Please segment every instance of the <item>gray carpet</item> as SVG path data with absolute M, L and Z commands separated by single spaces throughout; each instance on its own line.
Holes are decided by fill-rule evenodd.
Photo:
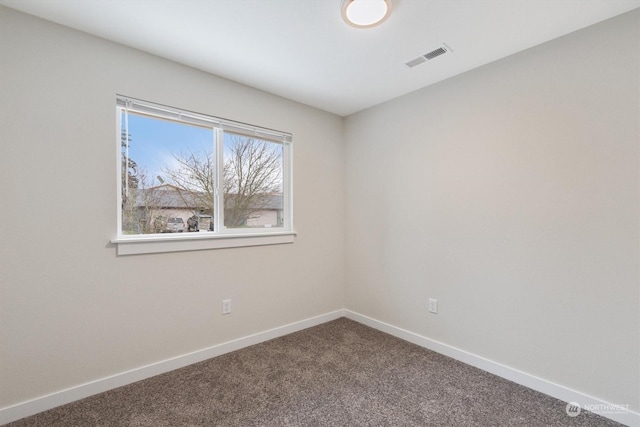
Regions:
M 327 323 L 110 391 L 17 421 L 9 426 L 318 426 L 620 426 L 614 422 L 584 411 L 575 418 L 567 417 L 565 403 L 347 319 L 341 319 Z

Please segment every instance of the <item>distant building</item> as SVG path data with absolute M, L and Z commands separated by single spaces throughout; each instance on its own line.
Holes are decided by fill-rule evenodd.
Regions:
M 166 231 L 166 222 L 168 218 L 181 218 L 186 225 L 188 220 L 195 215 L 198 221 L 198 231 L 208 231 L 213 230 L 214 213 L 213 206 L 213 199 L 209 204 L 207 194 L 185 190 L 169 184 L 164 184 L 146 189 L 132 189 L 129 197 L 130 203 L 123 203 L 123 233 L 138 234 L 161 233 Z M 255 195 L 250 198 L 244 198 L 234 194 L 225 195 L 225 222 L 227 226 L 240 228 L 249 227 L 256 228 L 283 226 L 283 198 L 281 194 Z

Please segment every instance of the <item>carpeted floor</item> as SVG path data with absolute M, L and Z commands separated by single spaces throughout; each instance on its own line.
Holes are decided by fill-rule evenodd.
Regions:
M 347 319 L 341 319 L 327 323 L 110 391 L 11 423 L 12 427 L 35 426 L 360 426 L 620 426 L 614 422 L 584 411 L 573 419 L 565 413 L 565 403 Z

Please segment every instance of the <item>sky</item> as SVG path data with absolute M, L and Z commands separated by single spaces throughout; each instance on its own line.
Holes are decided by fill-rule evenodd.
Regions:
M 137 163 L 139 171 L 145 171 L 149 180 L 154 179 L 149 185 L 161 185 L 157 177 L 160 176 L 167 180 L 163 175 L 163 168 L 175 168 L 179 165 L 172 154 L 189 153 L 213 152 L 214 140 L 213 130 L 135 114 L 129 112 L 128 127 L 131 141 L 129 143 L 129 158 Z M 124 117 L 122 121 L 124 129 Z
M 213 159 L 215 133 L 213 129 L 137 114 L 129 111 L 128 115 L 129 151 L 129 158 L 137 163 L 139 174 L 144 174 L 146 181 L 141 185 L 148 187 L 160 185 L 164 182 L 170 182 L 165 169 L 176 170 L 181 167 L 174 155 L 184 158 L 189 157 L 190 153 L 206 155 Z M 224 137 L 224 156 L 231 155 L 234 142 L 234 134 L 225 132 Z M 282 144 L 274 143 L 271 149 L 282 154 Z M 125 114 L 124 110 L 121 122 L 124 133 L 125 125 Z M 126 151 L 123 146 L 122 153 L 126 156 Z

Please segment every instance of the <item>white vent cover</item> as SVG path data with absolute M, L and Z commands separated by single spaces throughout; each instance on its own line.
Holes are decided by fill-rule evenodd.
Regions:
M 428 53 L 423 55 L 427 60 L 430 60 L 447 52 L 446 48 L 440 47 Z
M 412 68 L 429 60 L 431 60 L 448 52 L 453 52 L 447 45 L 443 44 L 435 49 L 418 57 L 406 63 L 407 67 Z

